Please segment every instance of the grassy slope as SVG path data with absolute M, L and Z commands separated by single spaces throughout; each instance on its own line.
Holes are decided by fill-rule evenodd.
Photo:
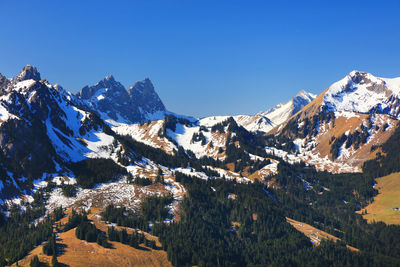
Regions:
M 286 221 L 299 231 L 303 233 L 305 235 L 311 240 L 313 244 L 318 246 L 320 243 L 322 239 L 328 239 L 332 240 L 336 242 L 336 241 L 341 240 L 340 239 L 330 234 L 312 226 L 303 222 L 300 222 L 286 217 Z M 358 249 L 347 245 L 347 249 L 354 251 L 359 251 Z
M 89 243 L 83 240 L 76 238 L 75 233 L 75 228 L 66 232 L 60 233 L 56 243 L 64 246 L 64 252 L 58 257 L 58 261 L 72 267 L 77 266 L 171 266 L 170 262 L 168 262 L 167 255 L 164 250 L 154 250 L 140 245 L 140 249 L 136 249 L 118 242 L 110 242 L 113 248 L 109 249 L 100 246 L 96 243 Z M 43 254 L 42 250 L 42 246 L 38 246 L 26 257 L 19 262 L 19 266 L 29 266 L 30 261 L 34 255 L 38 255 L 40 262 L 51 263 L 51 257 Z M 93 208 L 88 216 L 95 224 L 97 228 L 106 231 L 107 226 L 100 218 L 98 214 L 100 211 Z M 161 245 L 156 237 L 146 234 L 146 239 L 155 240 L 159 248 Z M 133 231 L 128 228 L 126 228 L 129 234 Z M 65 223 L 67 218 L 60 220 Z M 125 227 L 116 227 L 119 229 Z M 70 214 L 70 210 L 66 213 Z
M 367 210 L 367 214 L 363 216 L 368 222 L 377 221 L 382 221 L 388 224 L 400 224 L 400 211 L 392 209 L 396 207 L 400 208 L 400 173 L 394 173 L 387 176 L 377 179 L 377 184 L 375 188 L 379 191 L 378 195 L 374 198 L 374 202 L 369 205 L 365 208 Z

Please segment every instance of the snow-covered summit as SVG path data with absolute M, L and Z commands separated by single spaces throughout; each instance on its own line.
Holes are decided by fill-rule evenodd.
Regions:
M 259 113 L 256 115 L 262 115 L 268 117 L 274 126 L 280 125 L 293 115 L 299 111 L 305 106 L 316 98 L 316 95 L 302 90 L 297 95 L 287 102 L 281 103 L 274 107 L 264 112 Z
M 236 122 L 239 125 L 243 127 L 250 132 L 267 133 L 275 127 L 283 123 L 293 115 L 299 111 L 305 106 L 316 98 L 316 95 L 307 92 L 302 90 L 294 97 L 289 101 L 278 105 L 264 112 L 260 112 L 254 115 L 237 115 L 232 117 Z M 227 119 L 232 116 L 210 116 L 200 120 L 201 125 L 210 126 L 214 125 L 223 121 Z
M 323 100 L 323 105 L 326 110 L 331 111 L 341 111 L 361 113 L 376 113 L 387 114 L 396 117 L 400 114 L 400 99 L 400 78 L 389 79 L 376 77 L 369 73 L 357 71 L 352 71 L 341 80 L 331 85 L 325 94 Z

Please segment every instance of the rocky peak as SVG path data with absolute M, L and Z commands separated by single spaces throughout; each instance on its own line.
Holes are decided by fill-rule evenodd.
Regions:
M 10 82 L 7 78 L 0 73 L 0 90 L 3 90 L 7 88 Z
M 102 118 L 106 120 L 110 118 L 115 121 L 134 123 L 140 122 L 144 122 L 148 120 L 164 118 L 165 107 L 155 90 L 151 81 L 147 78 L 142 81 L 137 82 L 127 91 L 123 85 L 114 79 L 111 75 L 106 77 L 93 86 L 85 86 L 77 95 L 78 99 L 83 100 L 82 104 L 92 110 L 97 112 Z
M 325 94 L 323 104 L 325 109 L 331 111 L 342 111 L 360 113 L 382 113 L 397 117 L 400 113 L 400 108 L 398 99 L 400 98 L 400 78 L 382 78 L 376 77 L 369 73 L 357 71 L 352 71 L 341 80 L 331 85 Z
M 305 91 L 306 90 L 302 90 L 292 99 L 293 103 L 293 108 L 292 115 L 293 115 L 303 108 L 305 106 L 316 98 L 316 95 L 310 93 Z
M 355 70 L 351 72 L 348 75 L 352 81 L 353 82 L 357 84 L 362 84 L 369 83 L 371 82 L 371 78 L 375 78 L 370 74 L 366 72 L 362 72 Z
M 142 81 L 139 81 L 129 88 L 128 93 L 130 96 L 131 100 L 137 103 L 141 106 L 142 109 L 148 111 L 146 112 L 152 113 L 158 111 L 165 111 L 165 107 L 158 95 L 154 90 L 154 86 L 150 80 L 147 78 Z
M 108 89 L 111 91 L 126 91 L 125 87 L 119 82 L 115 80 L 113 76 L 109 75 L 104 78 L 94 85 L 89 87 L 90 86 L 86 86 L 77 94 L 79 98 L 84 99 L 89 99 L 94 96 L 97 92 L 98 90 L 103 89 Z
M 154 87 L 150 79 L 149 78 L 145 78 L 143 81 L 139 81 L 137 82 L 129 88 L 128 92 L 130 93 L 128 94 L 132 94 L 136 92 L 154 92 Z
M 116 86 L 120 86 L 121 84 L 115 80 L 113 76 L 111 75 L 109 75 L 107 76 L 98 82 L 95 86 L 99 86 L 103 88 L 111 88 Z
M 26 65 L 22 70 L 17 76 L 14 80 L 17 82 L 23 81 L 31 79 L 37 81 L 41 80 L 41 76 L 36 67 L 30 65 Z

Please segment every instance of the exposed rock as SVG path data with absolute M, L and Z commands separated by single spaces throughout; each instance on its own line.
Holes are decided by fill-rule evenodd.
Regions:
M 93 86 L 85 86 L 77 95 L 78 99 L 80 99 L 84 105 L 93 111 L 98 113 L 103 119 L 111 119 L 115 121 L 122 122 L 135 123 L 144 122 L 152 118 L 155 114 L 160 115 L 156 118 L 161 119 L 160 114 L 162 115 L 166 111 L 164 105 L 155 91 L 153 85 L 149 79 L 135 83 L 128 91 L 125 88 L 120 82 L 115 81 L 114 76 L 108 76 Z
M 30 65 L 26 65 L 14 80 L 16 82 L 32 79 L 36 81 L 42 80 L 41 79 L 40 74 L 37 70 L 37 68 Z
M 7 88 L 10 82 L 7 78 L 0 73 L 0 90 L 1 92 Z
M 155 91 L 152 82 L 147 77 L 145 80 L 136 82 L 134 85 L 129 88 L 128 92 L 132 101 L 138 105 L 144 111 L 148 113 L 154 113 L 158 111 L 165 111 L 165 107 L 158 95 Z

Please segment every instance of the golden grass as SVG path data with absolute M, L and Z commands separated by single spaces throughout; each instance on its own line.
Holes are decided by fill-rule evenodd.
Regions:
M 301 232 L 309 238 L 314 244 L 318 246 L 320 243 L 322 239 L 328 239 L 332 240 L 336 242 L 336 241 L 341 240 L 340 239 L 330 234 L 312 226 L 303 222 L 300 222 L 286 217 L 286 221 L 291 224 L 294 228 Z M 346 245 L 349 250 L 354 251 L 359 251 L 359 249 Z
M 363 210 L 358 213 L 366 212 L 368 213 L 362 216 L 370 223 L 374 221 L 380 221 L 384 222 L 388 224 L 400 224 L 400 210 L 394 210 L 394 208 L 400 208 L 400 173 L 393 173 L 389 175 L 376 180 L 377 184 L 375 188 L 377 189 L 379 193 L 374 199 L 374 201 Z
M 58 261 L 72 267 L 77 266 L 172 266 L 167 258 L 167 253 L 162 250 L 154 250 L 141 245 L 139 249 L 136 249 L 118 242 L 109 242 L 113 245 L 111 249 L 105 248 L 100 246 L 96 243 L 89 243 L 83 240 L 76 238 L 75 233 L 75 228 L 66 232 L 60 233 L 57 243 L 64 247 L 64 252 L 58 257 Z M 29 255 L 19 262 L 19 266 L 28 266 L 32 258 L 36 255 L 38 255 L 40 262 L 51 263 L 51 257 L 44 255 L 42 251 L 42 246 L 38 246 L 28 254 Z M 88 217 L 95 223 L 96 227 L 105 232 L 107 228 L 106 222 L 101 221 L 99 215 L 100 209 L 92 209 Z M 146 234 L 146 239 L 156 240 L 157 247 L 161 245 L 156 237 Z M 126 228 L 129 234 L 134 230 Z M 60 221 L 65 222 L 68 215 Z M 70 209 L 67 214 L 71 214 Z

